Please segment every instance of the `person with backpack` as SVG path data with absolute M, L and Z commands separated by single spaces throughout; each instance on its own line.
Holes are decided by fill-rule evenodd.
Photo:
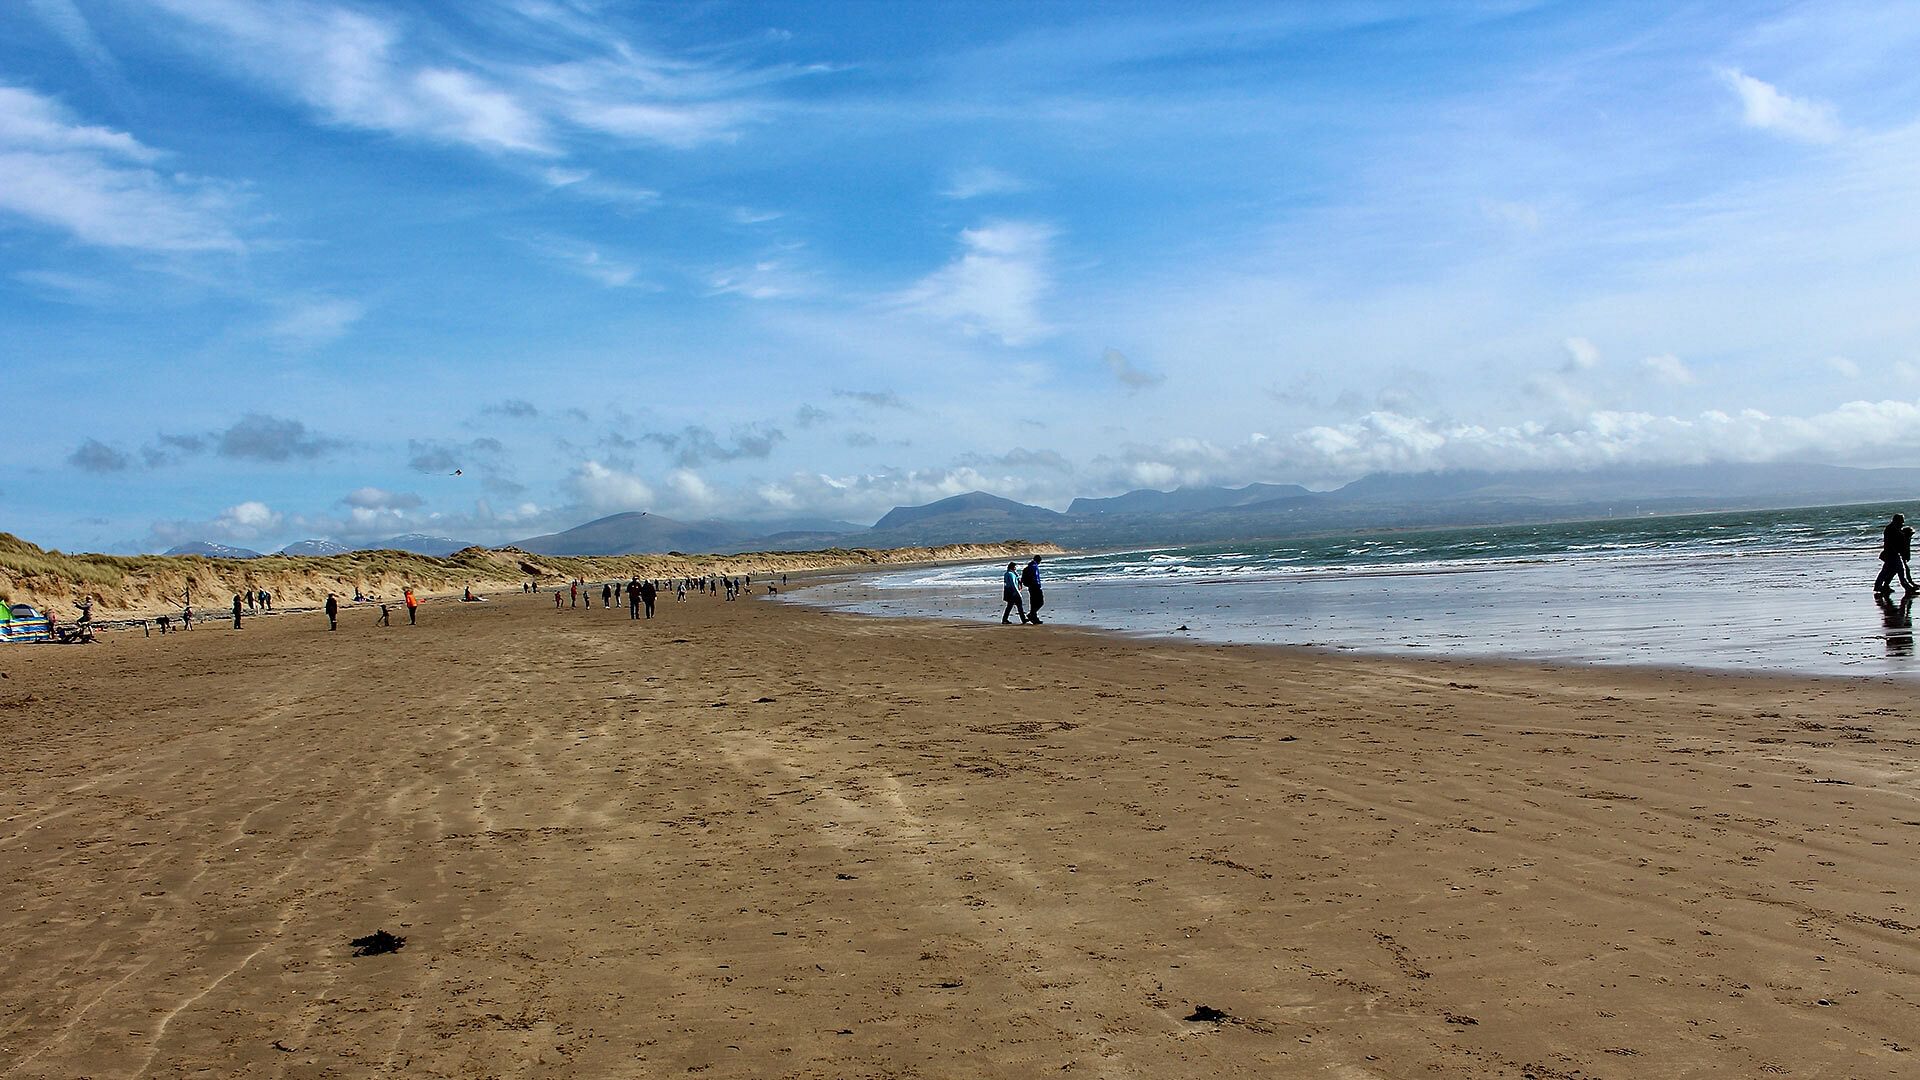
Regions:
M 1021 572 L 1020 582 L 1027 587 L 1029 603 L 1025 621 L 1035 624 L 1041 623 L 1039 612 L 1044 603 L 1043 587 L 1040 575 L 1041 556 L 1036 553 Z

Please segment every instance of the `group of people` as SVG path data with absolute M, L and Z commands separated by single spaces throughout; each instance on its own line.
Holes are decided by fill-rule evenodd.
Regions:
M 720 575 L 689 576 L 660 582 L 650 579 L 640 579 L 636 574 L 628 581 L 602 582 L 599 592 L 603 610 L 619 606 L 624 598 L 635 618 L 643 607 L 648 618 L 652 617 L 654 603 L 665 588 L 672 587 L 677 601 L 684 602 L 690 592 L 706 593 L 732 601 L 743 595 L 752 583 L 751 575 L 732 576 Z M 582 607 L 591 608 L 592 585 L 584 580 L 576 578 L 568 583 L 565 589 L 555 588 L 553 594 L 555 609 Z M 523 592 L 534 593 L 543 588 L 535 581 L 528 581 L 521 586 Z M 774 584 L 763 583 L 770 594 L 779 591 Z M 779 584 L 785 585 L 788 577 L 782 573 Z
M 410 584 L 403 589 L 403 600 L 407 609 L 409 625 L 416 625 L 420 599 Z M 340 605 L 336 594 L 329 592 L 324 605 L 324 611 L 328 620 L 330 631 L 337 631 Z M 391 626 L 391 612 L 389 603 L 379 602 L 380 614 L 375 626 Z M 356 585 L 355 600 L 372 599 L 363 595 Z M 463 599 L 476 600 L 470 585 Z M 236 609 L 236 627 L 238 627 L 238 613 Z
M 1002 619 L 1003 624 L 1011 624 L 1011 614 L 1018 612 L 1022 623 L 1038 624 L 1042 622 L 1039 613 L 1044 603 L 1044 590 L 1040 573 L 1041 555 L 1035 554 L 1024 568 L 1018 568 L 1017 562 L 1009 562 L 1003 576 L 1003 598 L 1005 602 Z M 1023 586 L 1027 593 L 1024 604 L 1021 591 Z

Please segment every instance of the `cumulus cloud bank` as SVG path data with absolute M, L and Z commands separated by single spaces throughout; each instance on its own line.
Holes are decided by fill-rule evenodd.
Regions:
M 1920 401 L 1855 401 L 1810 417 L 1774 416 L 1758 410 L 1706 411 L 1690 417 L 1627 411 L 1594 411 L 1573 425 L 1555 426 L 1532 422 L 1504 425 L 1436 421 L 1384 411 L 1372 412 L 1349 423 L 1313 426 L 1293 433 L 1228 444 L 1202 439 L 1179 439 L 1152 446 L 1135 446 L 1097 462 L 1105 474 L 1130 485 L 1168 487 L 1180 484 L 1288 481 L 1330 487 L 1374 472 L 1428 472 L 1452 469 L 1499 470 L 1587 469 L 1617 466 L 1814 461 L 1865 461 L 1910 444 L 1913 431 L 1920 430 Z

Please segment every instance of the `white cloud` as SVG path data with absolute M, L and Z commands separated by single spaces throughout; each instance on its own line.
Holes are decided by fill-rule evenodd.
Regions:
M 1858 363 L 1848 358 L 1841 356 L 1828 356 L 1823 361 L 1824 365 L 1837 374 L 1848 379 L 1858 378 L 1861 374 L 1861 369 Z
M 1770 84 L 1733 68 L 1724 68 L 1718 73 L 1740 99 L 1743 109 L 1743 120 L 1748 126 L 1811 142 L 1832 142 L 1840 137 L 1842 130 L 1832 107 L 1828 104 L 1789 96 Z
M 814 291 L 812 283 L 805 276 L 778 259 L 763 259 L 747 266 L 735 267 L 715 272 L 708 279 L 709 288 L 715 294 L 732 294 L 760 300 L 787 299 L 807 295 Z
M 118 66 L 92 31 L 90 26 L 72 0 L 28 0 L 28 5 L 44 23 L 55 32 L 96 75 L 115 81 L 119 79 Z
M 1051 335 L 1052 329 L 1039 313 L 1039 305 L 1050 290 L 1050 248 L 1057 231 L 1037 222 L 995 221 L 960 233 L 965 252 L 955 261 L 927 277 L 897 298 L 904 307 L 958 326 L 965 334 L 990 336 L 1009 346 L 1023 346 Z
M 369 486 L 356 489 L 340 500 L 349 507 L 364 510 L 408 510 L 420 507 L 423 503 L 422 498 L 416 494 L 405 492 L 394 492 L 376 487 Z
M 193 41 L 264 82 L 281 89 L 319 111 L 331 124 L 388 131 L 496 150 L 552 153 L 544 122 L 509 93 L 476 74 L 451 68 L 409 64 L 400 58 L 402 35 L 399 26 L 356 10 L 300 0 L 263 3 L 244 0 L 154 0 L 158 6 L 194 26 Z
M 283 516 L 261 501 L 246 501 L 225 509 L 213 524 L 227 536 L 235 538 L 253 538 L 278 527 Z
M 639 268 L 620 258 L 609 254 L 594 245 L 560 237 L 543 237 L 529 241 L 529 246 L 538 253 L 581 275 L 610 288 L 620 288 L 633 285 L 639 274 Z
M 338 298 L 321 297 L 291 302 L 280 317 L 266 328 L 267 334 L 291 347 L 312 348 L 332 342 L 344 336 L 366 314 L 364 305 L 356 301 Z
M 705 510 L 713 506 L 716 501 L 716 493 L 698 474 L 689 469 L 675 469 L 668 477 L 668 485 L 675 496 L 679 507 L 694 510 Z
M 605 513 L 648 509 L 655 497 L 653 489 L 644 481 L 632 473 L 610 467 L 598 461 L 589 460 L 577 467 L 568 479 L 568 487 L 583 506 L 595 512 Z
M 217 185 L 183 176 L 164 174 L 152 167 L 163 155 L 125 133 L 73 122 L 56 102 L 22 88 L 0 85 L 0 210 L 65 231 L 89 245 L 161 252 L 239 251 L 243 246 L 227 223 L 232 201 Z
M 322 0 L 152 0 L 153 4 L 190 27 L 188 41 L 222 63 L 236 66 L 262 85 L 307 105 L 332 124 L 474 147 L 488 152 L 553 157 L 563 154 L 566 127 L 681 148 L 731 139 L 758 111 L 743 92 L 754 82 L 805 74 L 792 69 L 738 70 L 651 55 L 577 13 L 555 19 L 523 4 L 517 11 L 528 20 L 515 30 L 533 45 L 576 54 L 586 49 L 605 53 L 593 59 L 546 65 L 489 57 L 479 48 L 445 45 L 408 34 L 409 22 Z M 578 170 L 562 170 L 545 177 L 556 188 L 585 180 Z
M 1670 354 L 1662 354 L 1644 358 L 1641 362 L 1642 368 L 1656 381 L 1667 386 L 1682 386 L 1696 384 L 1699 380 L 1695 373 L 1677 356 Z
M 567 115 L 581 126 L 625 138 L 656 142 L 678 148 L 688 148 L 716 141 L 731 141 L 736 135 L 735 129 L 743 118 L 743 111 L 737 107 L 720 105 L 667 105 L 598 101 L 575 101 L 564 106 Z
M 858 521 L 872 521 L 897 505 L 916 505 L 975 490 L 985 490 L 1018 500 L 1028 489 L 1028 482 L 1019 475 L 988 475 L 968 466 L 951 468 L 911 469 L 888 468 L 872 472 L 834 475 L 823 473 L 794 473 L 782 479 L 760 485 L 756 493 L 772 509 L 798 509 Z
M 1573 370 L 1592 370 L 1600 364 L 1600 352 L 1593 342 L 1583 337 L 1569 337 L 1563 342 L 1568 354 L 1568 369 Z
M 985 196 L 1015 193 L 1027 190 L 1029 185 L 1018 177 L 996 168 L 985 166 L 977 166 L 957 171 L 950 179 L 949 184 L 942 192 L 945 197 L 957 200 L 965 200 Z
M 1451 469 L 1526 470 L 1784 461 L 1884 461 L 1890 456 L 1920 454 L 1920 401 L 1852 401 L 1829 411 L 1803 416 L 1775 416 L 1759 410 L 1706 411 L 1691 417 L 1599 409 L 1566 424 L 1521 423 L 1496 425 L 1438 421 L 1382 411 L 1343 424 L 1316 426 L 1260 441 L 1225 444 L 1189 438 L 1130 448 L 1125 453 L 1096 461 L 1116 482 L 1164 488 L 1184 484 L 1288 481 L 1330 487 L 1372 472 L 1421 472 Z

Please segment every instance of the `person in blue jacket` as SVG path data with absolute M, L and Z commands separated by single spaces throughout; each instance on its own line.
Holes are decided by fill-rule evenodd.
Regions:
M 1044 603 L 1043 588 L 1040 576 L 1040 567 L 1041 557 L 1035 554 L 1020 575 L 1020 582 L 1027 587 L 1029 603 L 1025 621 L 1035 624 L 1041 623 L 1039 612 Z
M 1006 606 L 1003 612 L 1002 623 L 1006 624 L 1010 623 L 1009 614 L 1018 610 L 1022 623 L 1028 622 L 1028 618 L 1019 589 L 1019 578 L 1016 572 L 1016 563 L 1008 562 L 1003 578 L 1003 596 Z

